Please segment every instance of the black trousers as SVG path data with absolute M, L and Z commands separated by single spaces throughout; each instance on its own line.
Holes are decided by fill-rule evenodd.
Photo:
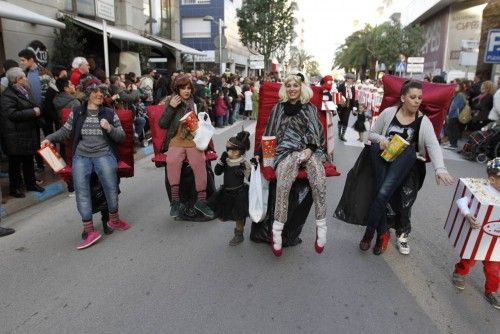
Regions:
M 29 188 L 34 187 L 36 184 L 34 166 L 34 155 L 9 155 L 9 177 L 10 191 L 12 192 L 21 187 L 21 164 L 22 166 L 23 175 L 26 187 Z
M 450 142 L 450 145 L 455 146 L 457 146 L 458 139 L 460 138 L 460 124 L 458 118 L 448 118 L 447 122 L 446 127 L 448 138 Z
M 349 119 L 351 111 L 348 109 L 346 110 L 338 110 L 339 120 L 339 124 L 344 127 L 347 127 L 349 122 Z

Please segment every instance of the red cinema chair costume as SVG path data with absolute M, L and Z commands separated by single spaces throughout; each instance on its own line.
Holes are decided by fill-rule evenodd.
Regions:
M 168 183 L 166 160 L 168 152 L 162 150 L 163 142 L 168 130 L 160 128 L 159 121 L 165 107 L 164 105 L 152 105 L 146 107 L 150 125 L 154 154 L 151 160 L 158 168 L 165 167 L 165 187 L 170 201 L 171 199 L 171 190 L 169 182 Z M 195 188 L 195 181 L 193 171 L 189 165 L 189 161 L 186 159 L 183 164 L 181 172 L 180 194 L 181 196 L 180 200 L 184 205 L 184 212 L 179 213 L 181 214 L 175 220 L 201 221 L 209 220 L 192 207 L 196 201 L 197 195 Z M 211 165 L 211 161 L 215 160 L 219 157 L 213 149 L 212 141 L 205 153 L 206 158 L 207 178 L 207 186 L 206 190 L 208 199 L 215 191 L 215 187 L 214 174 Z
M 290 191 L 288 219 L 284 226 L 282 234 L 283 244 L 284 247 L 297 245 L 302 241 L 299 237 L 313 203 L 311 191 L 307 178 L 307 174 L 305 170 L 301 169 Z M 270 182 L 269 187 L 268 208 L 266 216 L 263 222 L 257 223 L 252 223 L 250 239 L 255 242 L 261 242 L 270 243 L 271 239 L 271 231 L 274 218 L 274 205 L 276 197 L 276 174 L 273 168 L 261 166 L 261 171 L 264 178 Z M 278 103 L 279 99 L 278 93 L 281 86 L 280 83 L 265 82 L 260 86 L 259 101 L 259 112 L 256 125 L 255 138 L 255 149 L 257 150 L 260 146 L 262 136 L 273 107 Z M 324 130 L 325 138 L 328 138 L 327 128 L 327 120 L 326 111 L 322 110 L 323 91 L 321 87 L 316 87 L 312 87 L 314 93 L 311 103 L 315 105 L 320 115 L 320 120 Z M 331 161 L 324 162 L 325 173 L 327 177 L 336 176 L 340 175 L 335 166 Z M 327 153 L 326 143 L 326 139 L 324 149 Z
M 119 158 L 118 165 L 118 171 L 119 177 L 134 177 L 134 139 L 133 120 L 134 116 L 131 110 L 117 109 L 115 111 L 119 118 L 126 135 L 125 141 L 117 146 Z M 71 166 L 73 154 L 72 149 L 72 141 L 67 141 L 65 147 L 66 160 L 67 166 L 57 173 L 60 176 L 67 182 L 72 182 L 72 171 Z M 72 109 L 64 108 L 62 114 L 62 125 L 66 122 Z

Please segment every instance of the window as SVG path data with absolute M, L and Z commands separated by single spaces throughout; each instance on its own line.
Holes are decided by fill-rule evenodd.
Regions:
M 149 17 L 151 14 L 151 7 L 150 0 L 143 0 L 143 11 L 145 16 Z
M 95 16 L 95 0 L 78 0 L 76 1 L 77 13 L 84 15 L 93 16 Z
M 211 38 L 211 21 L 204 21 L 202 17 L 196 17 L 192 18 L 182 18 L 182 38 Z
M 160 35 L 165 37 L 169 39 L 172 39 L 172 13 L 171 0 L 161 0 L 161 16 Z
M 206 4 L 210 4 L 211 1 L 209 0 L 182 0 L 182 5 L 195 5 Z

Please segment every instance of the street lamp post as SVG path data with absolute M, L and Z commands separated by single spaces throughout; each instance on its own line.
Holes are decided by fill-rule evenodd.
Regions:
M 204 21 L 210 21 L 218 25 L 218 36 L 219 58 L 220 74 L 223 74 L 223 70 L 222 65 L 223 64 L 222 57 L 222 30 L 224 27 L 224 23 L 222 19 L 220 17 L 217 22 L 212 16 L 208 15 L 203 18 Z

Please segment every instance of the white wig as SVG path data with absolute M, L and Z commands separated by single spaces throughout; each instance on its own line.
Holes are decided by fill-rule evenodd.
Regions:
M 301 104 L 305 104 L 309 102 L 313 95 L 313 91 L 304 81 L 302 76 L 296 75 L 289 75 L 284 79 L 283 83 L 280 88 L 279 93 L 279 97 L 281 102 L 286 102 L 289 100 L 288 96 L 286 92 L 286 86 L 289 82 L 293 81 L 301 85 L 300 100 Z

